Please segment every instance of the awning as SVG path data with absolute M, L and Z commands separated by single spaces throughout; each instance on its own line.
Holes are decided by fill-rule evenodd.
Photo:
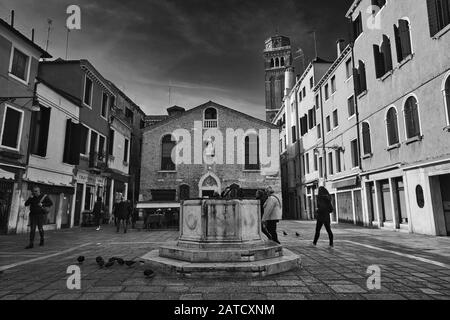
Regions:
M 0 169 L 0 179 L 14 180 L 15 178 L 15 174 L 11 172 Z
M 349 179 L 348 179 L 332 183 L 332 188 L 334 189 L 338 189 L 355 186 L 358 184 L 358 177 L 354 177 Z
M 137 209 L 151 209 L 176 208 L 180 208 L 180 203 L 178 202 L 139 202 L 136 206 Z

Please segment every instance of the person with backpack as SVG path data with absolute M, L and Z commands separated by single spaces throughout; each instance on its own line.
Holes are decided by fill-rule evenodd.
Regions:
M 282 209 L 281 202 L 278 197 L 275 196 L 273 188 L 269 186 L 266 189 L 267 198 L 263 206 L 264 212 L 262 220 L 264 226 L 270 236 L 269 239 L 279 244 L 280 244 L 277 234 L 277 224 L 282 218 Z
M 330 247 L 333 247 L 333 234 L 331 230 L 331 220 L 330 215 L 334 210 L 333 206 L 331 202 L 331 197 L 328 191 L 325 187 L 320 187 L 318 192 L 317 203 L 317 221 L 315 234 L 314 238 L 313 245 L 317 245 L 317 242 L 320 236 L 320 232 L 323 225 L 325 227 L 329 237 L 329 243 Z
M 41 193 L 39 186 L 34 186 L 32 192 L 32 196 L 25 202 L 25 206 L 29 206 L 30 208 L 29 218 L 31 230 L 30 231 L 30 244 L 24 249 L 32 249 L 34 246 L 34 242 L 36 227 L 38 228 L 40 236 L 40 246 L 44 246 L 44 231 L 43 227 L 45 218 L 53 204 L 53 203 L 47 195 Z

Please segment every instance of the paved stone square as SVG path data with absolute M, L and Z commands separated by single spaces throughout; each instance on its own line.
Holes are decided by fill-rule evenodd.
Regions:
M 157 272 L 153 279 L 147 279 L 142 272 L 149 266 L 138 264 L 131 267 L 115 265 L 110 268 L 100 269 L 95 262 L 95 257 L 101 256 L 107 259 L 114 256 L 130 260 L 135 259 L 139 261 L 141 256 L 162 244 L 175 243 L 178 235 L 177 231 L 143 231 L 133 230 L 126 234 L 117 234 L 111 226 L 97 232 L 91 228 L 85 228 L 50 232 L 46 232 L 46 247 L 37 247 L 32 250 L 24 250 L 27 240 L 27 235 L 0 236 L 0 300 L 35 299 L 66 300 L 105 299 L 134 300 L 141 299 L 156 300 L 160 299 L 193 300 L 209 299 L 214 300 L 315 300 L 319 299 L 346 300 L 450 299 L 450 238 L 422 236 L 383 230 L 362 228 L 350 225 L 334 225 L 335 245 L 333 249 L 328 248 L 325 230 L 317 247 L 312 246 L 311 241 L 315 226 L 313 222 L 283 221 L 278 228 L 281 242 L 285 247 L 302 256 L 302 267 L 286 273 L 259 279 L 182 279 L 173 274 Z M 69 290 L 66 284 L 68 266 L 77 264 L 76 258 L 82 254 L 87 259 L 81 266 L 81 290 Z M 378 265 L 381 270 L 381 289 L 370 290 L 367 285 L 368 266 Z M 283 230 L 289 235 L 284 237 Z

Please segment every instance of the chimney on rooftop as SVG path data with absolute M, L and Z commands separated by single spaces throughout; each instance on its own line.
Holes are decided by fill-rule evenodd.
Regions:
M 10 23 L 11 27 L 14 27 L 14 24 L 15 12 L 13 9 L 11 12 L 11 21 Z

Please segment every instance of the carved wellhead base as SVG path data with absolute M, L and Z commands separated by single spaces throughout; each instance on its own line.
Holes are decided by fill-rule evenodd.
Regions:
M 262 238 L 260 209 L 258 200 L 212 200 L 190 200 L 182 202 L 180 216 L 180 236 L 178 242 L 175 246 L 164 246 L 157 250 L 152 251 L 142 257 L 155 267 L 170 272 L 174 272 L 185 277 L 257 277 L 280 273 L 300 267 L 300 257 L 272 241 L 264 241 Z

